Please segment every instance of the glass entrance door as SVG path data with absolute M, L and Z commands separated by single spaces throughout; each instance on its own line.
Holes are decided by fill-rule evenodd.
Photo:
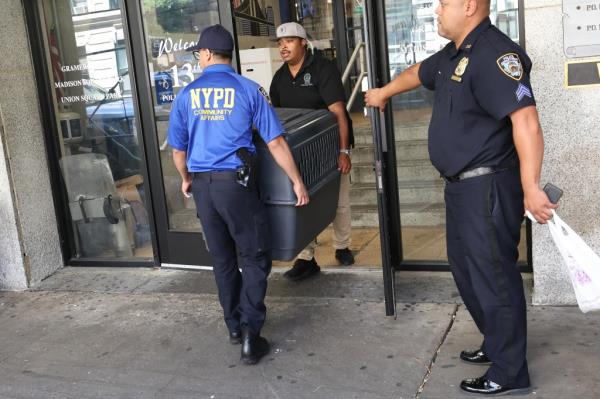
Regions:
M 160 258 L 162 264 L 206 266 L 211 263 L 202 236 L 202 229 L 197 217 L 193 199 L 184 197 L 180 191 L 181 179 L 173 163 L 172 150 L 166 140 L 171 105 L 180 91 L 200 75 L 201 71 L 192 53 L 185 49 L 195 44 L 201 31 L 208 26 L 219 23 L 233 32 L 230 2 L 223 0 L 180 0 L 176 1 L 144 0 L 140 2 L 127 2 L 132 14 L 139 17 L 131 22 L 132 30 L 138 32 L 139 47 L 133 50 L 139 75 L 140 106 L 145 109 L 144 124 L 148 145 L 148 167 L 151 176 Z
M 435 265 L 442 266 L 447 263 L 445 226 L 444 183 L 429 160 L 427 137 L 433 102 L 433 92 L 422 87 L 418 89 L 393 97 L 389 107 L 393 112 L 394 143 L 397 154 L 397 168 L 401 218 L 401 228 L 403 263 L 408 265 L 419 266 Z M 448 41 L 437 34 L 436 0 L 386 0 L 385 5 L 386 38 L 389 67 L 390 81 L 411 65 L 421 62 L 444 47 Z M 508 1 L 504 2 L 492 1 L 490 17 L 493 23 L 515 41 L 519 41 L 518 7 L 516 1 Z M 520 261 L 525 262 L 527 258 L 525 223 L 521 236 Z
M 148 185 L 145 175 L 143 143 L 136 97 L 132 87 L 135 81 L 132 69 L 130 40 L 127 29 L 125 4 L 123 0 L 90 1 L 86 0 L 42 0 L 38 2 L 47 63 L 46 68 L 50 89 L 48 97 L 52 104 L 48 113 L 54 116 L 55 125 L 50 127 L 50 141 L 52 169 L 57 171 L 60 205 L 65 216 L 66 243 L 65 256 L 71 264 L 93 263 L 126 265 L 135 262 L 152 262 L 153 249 L 147 199 Z

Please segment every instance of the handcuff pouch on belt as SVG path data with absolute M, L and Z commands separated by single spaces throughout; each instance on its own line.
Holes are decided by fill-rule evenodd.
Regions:
M 253 190 L 256 188 L 256 155 L 249 152 L 247 148 L 241 148 L 236 151 L 236 154 L 243 164 L 236 170 L 237 178 L 237 183 L 243 186 Z

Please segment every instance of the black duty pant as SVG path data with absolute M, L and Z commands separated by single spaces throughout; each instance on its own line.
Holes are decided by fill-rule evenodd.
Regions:
M 264 302 L 267 286 L 267 278 L 271 270 L 271 262 L 270 239 L 265 209 L 256 192 L 238 184 L 233 177 L 229 178 L 224 173 L 196 173 L 192 185 L 192 190 L 199 218 L 202 224 L 207 246 L 212 258 L 215 278 L 217 284 L 220 303 L 223 309 L 225 322 L 230 331 L 238 331 L 241 324 L 247 325 L 252 333 L 259 334 L 266 318 L 266 308 Z M 238 265 L 238 257 L 243 264 Z M 238 267 L 242 269 L 241 274 Z
M 524 212 L 523 195 L 518 169 L 510 170 L 446 184 L 445 195 L 447 218 L 447 249 L 451 270 L 460 293 L 465 304 L 480 331 L 484 336 L 483 349 L 493 363 L 485 376 L 498 384 L 516 387 L 529 386 L 529 377 L 526 356 L 526 306 L 521 275 L 517 269 L 518 249 L 520 230 Z

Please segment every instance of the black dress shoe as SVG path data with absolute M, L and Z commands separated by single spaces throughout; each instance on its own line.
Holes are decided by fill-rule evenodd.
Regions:
M 466 363 L 482 365 L 486 365 L 491 364 L 491 361 L 483 351 L 482 349 L 478 349 L 474 351 L 462 351 L 460 354 L 460 359 Z
M 345 266 L 349 266 L 355 263 L 355 260 L 353 255 L 349 248 L 345 248 L 343 249 L 337 249 L 335 252 L 335 257 L 341 264 Z
M 488 396 L 496 396 L 526 394 L 531 392 L 530 386 L 524 387 L 509 387 L 500 385 L 484 377 L 463 380 L 460 385 L 461 390 L 473 394 L 478 394 Z
M 230 331 L 229 334 L 229 340 L 232 345 L 235 345 L 243 343 L 242 342 L 242 338 L 240 329 L 235 331 Z
M 293 281 L 300 281 L 319 273 L 321 268 L 317 264 L 315 258 L 310 259 L 312 260 L 297 259 L 294 264 L 292 268 L 284 273 L 284 277 L 285 277 Z
M 251 365 L 257 364 L 262 357 L 269 353 L 270 349 L 270 346 L 267 340 L 259 335 L 251 334 L 246 327 L 242 327 L 242 337 L 241 360 L 242 364 Z

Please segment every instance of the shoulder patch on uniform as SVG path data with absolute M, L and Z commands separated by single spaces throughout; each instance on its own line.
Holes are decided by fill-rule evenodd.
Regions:
M 260 94 L 266 99 L 270 106 L 272 103 L 269 95 L 265 89 L 261 86 L 260 85 L 259 90 Z
M 497 63 L 501 71 L 510 78 L 515 80 L 520 81 L 523 75 L 523 67 L 518 55 L 515 53 L 506 53 L 497 59 Z

